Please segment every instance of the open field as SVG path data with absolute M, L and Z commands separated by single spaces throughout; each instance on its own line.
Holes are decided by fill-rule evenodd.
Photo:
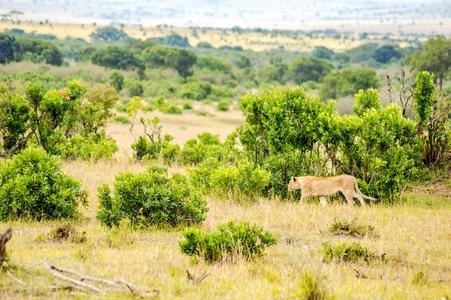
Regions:
M 263 51 L 278 48 L 281 46 L 288 50 L 297 51 L 310 51 L 316 46 L 324 46 L 338 52 L 355 47 L 369 41 L 360 39 L 357 33 L 351 38 L 334 38 L 323 36 L 315 36 L 311 37 L 304 35 L 296 37 L 291 37 L 279 35 L 275 36 L 256 32 L 250 32 L 238 33 L 230 30 L 212 29 L 168 28 L 147 27 L 133 26 L 125 26 L 124 31 L 132 37 L 142 39 L 165 36 L 174 32 L 187 37 L 191 45 L 195 46 L 200 42 L 208 42 L 215 47 L 226 45 L 231 46 L 239 46 L 256 51 Z M 34 22 L 22 22 L 19 24 L 14 24 L 10 22 L 0 22 L 0 32 L 7 29 L 18 28 L 28 32 L 34 32 L 42 34 L 51 34 L 63 39 L 69 36 L 76 38 L 90 39 L 90 34 L 100 26 L 94 26 L 91 24 L 67 24 L 59 23 L 41 24 Z
M 145 231 L 132 231 L 122 228 L 110 231 L 100 225 L 95 216 L 98 205 L 96 190 L 101 183 L 111 183 L 117 173 L 124 171 L 138 172 L 145 169 L 146 165 L 133 162 L 129 150 L 128 125 L 111 124 L 107 132 L 119 141 L 120 150 L 116 160 L 92 162 L 70 161 L 64 163 L 64 171 L 80 180 L 89 194 L 89 207 L 82 210 L 83 217 L 73 224 L 78 232 L 86 232 L 86 241 L 81 243 L 66 241 L 50 241 L 47 233 L 60 226 L 61 222 L 13 222 L 0 224 L 0 232 L 10 226 L 14 228 L 13 238 L 8 245 L 10 261 L 15 275 L 27 285 L 22 286 L 8 277 L 6 273 L 0 273 L 0 295 L 1 299 L 16 298 L 71 298 L 75 295 L 80 298 L 98 298 L 97 294 L 85 294 L 65 288 L 70 285 L 51 277 L 44 269 L 42 261 L 94 276 L 116 279 L 122 278 L 144 290 L 158 290 L 160 299 L 294 299 L 300 288 L 299 283 L 305 270 L 311 270 L 337 299 L 448 299 L 451 294 L 451 254 L 449 247 L 451 240 L 451 202 L 449 181 L 426 187 L 419 187 L 404 195 L 406 203 L 395 206 L 351 207 L 335 202 L 325 208 L 315 203 L 300 207 L 294 202 L 261 199 L 254 204 L 242 205 L 223 199 L 209 199 L 209 211 L 207 219 L 200 227 L 211 231 L 218 224 L 230 220 L 255 222 L 276 235 L 279 244 L 268 249 L 266 255 L 251 262 L 239 261 L 233 264 L 214 264 L 196 263 L 179 251 L 178 242 L 182 236 L 182 228 L 171 229 L 155 228 Z M 352 241 L 352 238 L 335 237 L 327 230 L 335 218 L 349 220 L 355 218 L 362 223 L 374 226 L 379 237 L 357 240 L 379 255 L 386 254 L 386 262 L 376 261 L 369 263 L 323 263 L 321 253 L 324 242 Z M 223 137 L 235 128 L 242 118 L 238 112 L 216 113 L 214 118 L 197 117 L 193 112 L 180 116 L 160 115 L 163 131 L 174 135 L 177 142 L 181 143 L 204 130 L 218 133 Z M 197 286 L 187 280 L 186 269 L 197 275 L 206 270 L 209 276 Z M 99 296 L 105 299 L 122 299 L 130 293 L 107 293 Z M 424 272 L 426 280 L 423 284 L 411 283 L 417 272 Z M 368 278 L 356 278 L 354 268 Z M 175 166 L 170 172 L 184 171 Z

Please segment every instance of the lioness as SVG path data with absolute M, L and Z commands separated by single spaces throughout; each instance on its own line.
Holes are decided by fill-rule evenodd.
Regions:
M 354 205 L 353 198 L 357 198 L 360 202 L 362 206 L 365 206 L 364 198 L 374 201 L 378 201 L 376 199 L 362 194 L 358 187 L 357 182 L 355 177 L 350 175 L 337 175 L 339 176 L 324 177 L 308 176 L 292 177 L 288 185 L 288 190 L 302 189 L 302 195 L 300 201 L 301 205 L 307 197 L 314 196 L 320 196 L 321 205 L 325 206 L 327 202 L 325 196 L 329 196 L 334 194 L 340 192 L 344 195 L 347 201 L 350 206 Z

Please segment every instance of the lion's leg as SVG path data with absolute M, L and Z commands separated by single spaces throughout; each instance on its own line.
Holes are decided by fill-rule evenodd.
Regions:
M 343 193 L 346 199 L 349 206 L 354 206 L 354 202 L 353 200 L 352 193 Z
M 299 203 L 299 205 L 301 205 L 305 203 L 307 197 L 303 194 L 302 193 Z
M 357 198 L 360 202 L 362 207 L 365 207 L 366 205 L 362 196 L 356 192 L 354 192 L 354 198 Z
M 322 196 L 318 199 L 320 199 L 320 202 L 323 207 L 326 207 L 327 205 L 327 201 L 325 197 L 323 196 Z

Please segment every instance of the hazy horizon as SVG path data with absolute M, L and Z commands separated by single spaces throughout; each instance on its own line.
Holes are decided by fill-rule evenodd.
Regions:
M 451 2 L 438 0 L 418 1 L 377 1 L 373 0 L 359 1 L 331 0 L 309 1 L 303 0 L 299 1 L 291 0 L 274 1 L 264 0 L 259 1 L 217 0 L 192 0 L 188 1 L 172 0 L 165 1 L 105 0 L 89 0 L 81 2 L 74 0 L 14 0 L 1 3 L 0 12 L 3 16 L 13 10 L 19 11 L 24 14 L 9 17 L 13 19 L 75 23 L 83 23 L 96 22 L 100 24 L 119 23 L 135 25 L 153 26 L 163 24 L 176 26 L 225 27 L 239 26 L 246 28 L 253 28 L 260 27 L 264 28 L 297 29 L 330 28 L 336 27 L 346 29 L 346 26 L 370 26 L 383 28 L 389 26 L 406 27 L 419 26 L 426 23 L 432 26 L 422 31 L 438 32 L 450 34 L 451 20 Z

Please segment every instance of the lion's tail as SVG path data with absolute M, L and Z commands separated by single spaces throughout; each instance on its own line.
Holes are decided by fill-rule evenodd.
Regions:
M 356 190 L 363 198 L 368 199 L 375 202 L 379 200 L 374 198 L 373 198 L 369 196 L 364 195 L 360 190 L 358 186 L 357 181 L 355 183 L 355 188 Z

